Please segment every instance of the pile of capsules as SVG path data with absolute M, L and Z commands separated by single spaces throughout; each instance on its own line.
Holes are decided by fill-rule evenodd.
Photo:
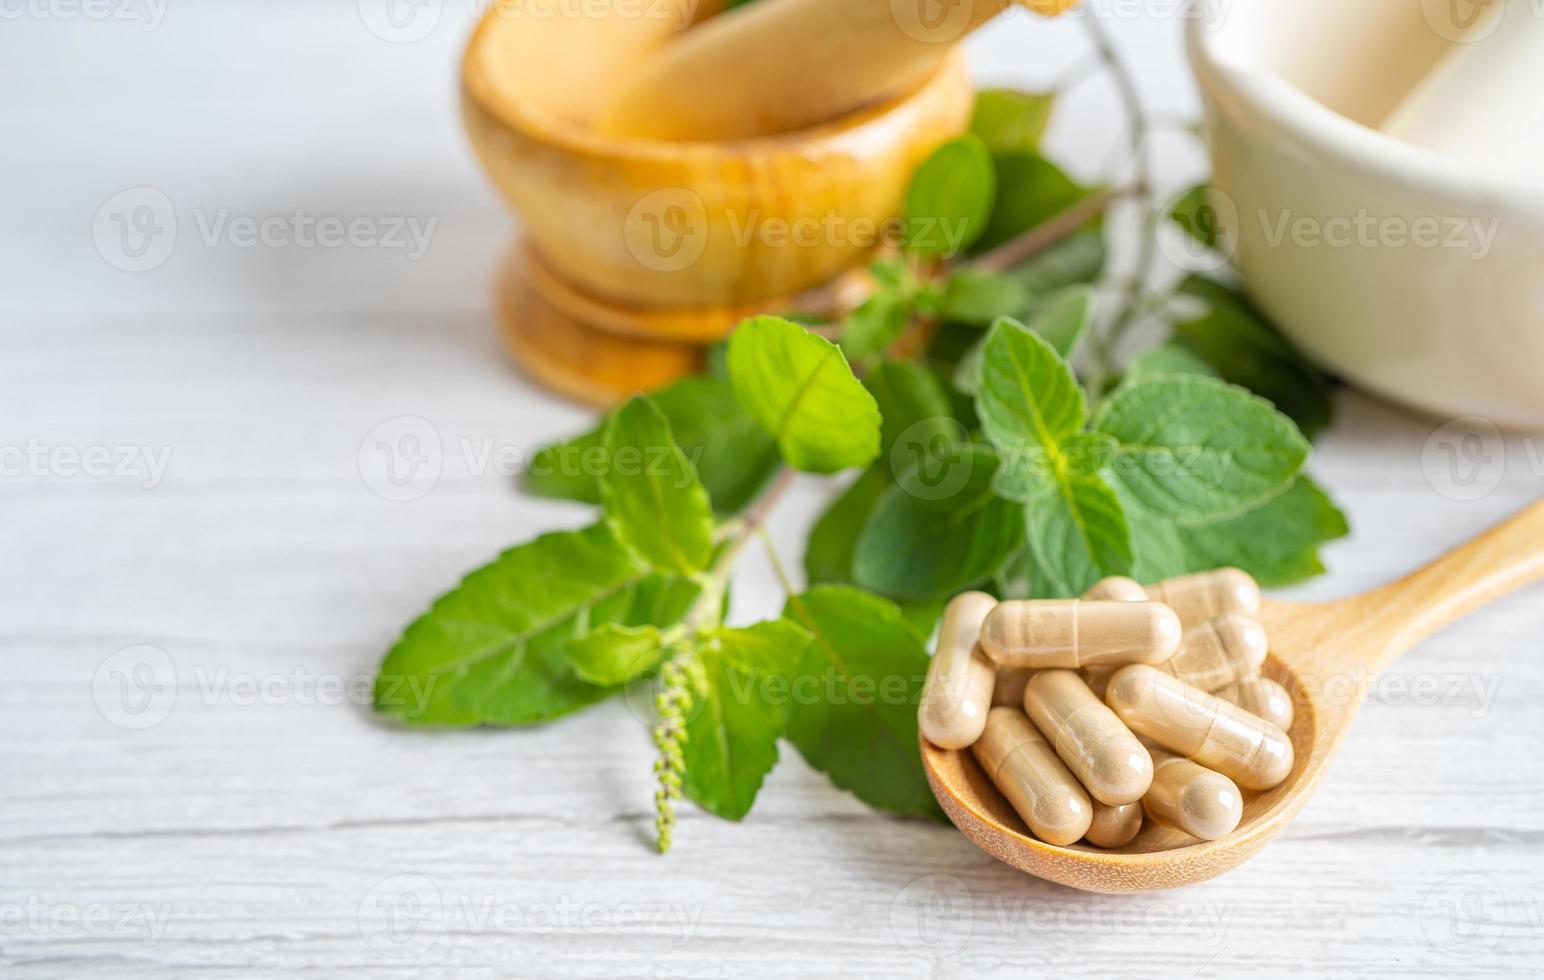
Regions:
M 1268 636 L 1256 618 L 1262 598 L 1255 580 L 1239 569 L 1222 569 L 1143 586 L 1127 578 L 1105 578 L 1078 601 L 999 601 L 981 592 L 963 593 L 947 607 L 919 708 L 921 734 L 940 749 L 971 749 L 980 765 L 1038 839 L 1061 847 L 1082 840 L 1099 847 L 1122 847 L 1136 837 L 1145 819 L 1207 841 L 1232 833 L 1242 817 L 1242 790 L 1265 791 L 1285 781 L 1293 766 L 1291 695 L 1259 672 L 1268 652 Z

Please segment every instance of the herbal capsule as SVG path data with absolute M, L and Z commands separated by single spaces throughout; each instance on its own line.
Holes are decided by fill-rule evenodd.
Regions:
M 1093 819 L 1084 839 L 1096 846 L 1106 848 L 1118 848 L 1130 843 L 1140 830 L 1143 822 L 1142 806 L 1138 803 L 1110 806 L 1095 802 L 1093 806 Z
M 981 646 L 1000 667 L 1075 668 L 1099 665 L 1164 662 L 1178 649 L 1182 631 L 1178 617 L 1169 608 L 1154 602 L 1126 602 L 1059 600 L 1051 601 L 1012 601 L 999 603 L 982 626 Z
M 1037 838 L 1050 844 L 1064 846 L 1083 838 L 1092 823 L 1093 804 L 1076 779 L 1021 711 L 1015 708 L 1000 707 L 991 709 L 983 737 L 972 746 L 973 753 L 985 771 Z
M 1135 602 L 1149 601 L 1150 597 L 1144 587 L 1134 580 L 1126 577 L 1112 576 L 1101 580 L 1081 596 L 1085 600 Z
M 1024 690 L 1031 676 L 1036 672 L 1031 668 L 998 668 L 992 702 L 994 706 L 1004 706 L 1021 707 L 1023 703 Z
M 1031 678 L 1025 692 L 1025 710 L 1038 729 L 1047 737 L 1057 754 L 1096 801 L 1113 807 L 1135 802 L 1147 791 L 1152 779 L 1152 762 L 1148 753 L 1115 714 L 1098 699 L 1079 675 L 1071 670 L 1043 670 Z
M 1141 802 L 1148 817 L 1158 824 L 1180 830 L 1203 840 L 1215 840 L 1232 832 L 1239 824 L 1242 814 L 1242 798 L 1238 787 L 1226 776 L 1153 746 L 1154 774 L 1152 786 Z
M 1283 686 L 1273 680 L 1256 675 L 1226 686 L 1214 692 L 1217 697 L 1230 702 L 1286 731 L 1290 730 L 1294 717 L 1294 705 L 1290 695 Z
M 1084 669 L 1080 674 L 1098 699 L 1102 701 L 1110 679 L 1123 665 L 1093 667 Z
M 1179 652 L 1159 668 L 1201 690 L 1210 692 L 1258 672 L 1268 653 L 1268 637 L 1263 627 L 1250 616 L 1237 612 L 1224 614 L 1185 631 Z
M 1172 578 L 1147 586 L 1146 591 L 1152 600 L 1165 603 L 1173 609 L 1187 628 L 1228 612 L 1238 611 L 1254 616 L 1262 606 L 1260 589 L 1252 577 L 1237 568 L 1224 568 L 1213 571 Z
M 1105 702 L 1130 729 L 1153 740 L 1165 748 L 1223 774 L 1246 790 L 1268 790 L 1280 784 L 1290 773 L 1294 759 L 1292 744 L 1284 731 L 1237 706 L 1191 686 L 1146 664 L 1123 668 L 1110 680 Z
M 982 592 L 965 592 L 953 599 L 945 610 L 934 655 L 925 681 L 918 717 L 920 731 L 932 744 L 945 749 L 962 749 L 974 743 L 982 734 L 991 704 L 997 669 L 975 646 L 983 622 L 996 604 L 995 598 Z

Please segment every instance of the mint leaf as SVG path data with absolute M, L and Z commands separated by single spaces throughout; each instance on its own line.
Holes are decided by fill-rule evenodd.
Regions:
M 843 586 L 820 586 L 790 600 L 784 614 L 814 635 L 795 677 L 787 736 L 813 768 L 825 772 L 834 784 L 876 808 L 897 813 L 942 817 L 921 766 L 917 728 L 917 701 L 929 662 L 923 639 L 892 602 Z
M 867 374 L 863 382 L 873 396 L 883 419 L 881 430 L 881 459 L 892 458 L 898 443 L 907 463 L 916 461 L 918 449 L 927 450 L 939 442 L 948 443 L 962 430 L 954 416 L 953 406 L 941 380 L 926 366 L 910 361 L 887 361 L 877 366 Z M 897 460 L 891 459 L 893 469 Z
M 940 474 L 942 483 L 920 481 L 915 470 L 887 489 L 858 538 L 852 574 L 858 585 L 889 595 L 911 599 L 949 596 L 989 580 L 1022 540 L 1024 524 L 1019 507 L 995 494 L 992 481 L 997 469 L 997 456 L 984 446 L 957 446 L 950 466 Z
M 980 326 L 988 326 L 1000 316 L 1020 316 L 1030 303 L 1030 291 L 1019 278 L 1009 273 L 990 272 L 965 266 L 952 272 L 947 279 L 937 309 L 933 312 L 938 318 Z
M 626 402 L 612 417 L 605 436 L 609 465 L 599 482 L 606 518 L 615 535 L 659 571 L 685 576 L 704 569 L 711 553 L 714 524 L 710 500 L 690 463 L 675 442 L 667 419 L 645 395 Z
M 779 619 L 740 629 L 718 629 L 698 642 L 686 664 L 692 700 L 686 724 L 684 794 L 714 815 L 738 821 L 749 812 L 765 777 L 778 760 L 777 742 L 786 725 L 789 675 L 797 669 L 811 636 L 795 624 Z
M 993 153 L 1021 151 L 1036 151 L 1048 125 L 1056 98 L 1055 93 L 1032 93 L 1006 89 L 984 89 L 977 93 L 971 124 L 971 132 L 980 138 Z
M 977 409 L 985 433 L 996 448 L 1003 463 L 997 480 L 1000 494 L 1025 501 L 1044 491 L 1046 475 L 1053 473 L 1055 453 L 1063 440 L 1082 429 L 1086 415 L 1086 398 L 1067 364 L 1047 341 L 1014 321 L 1002 319 L 991 330 L 982 351 Z
M 569 643 L 606 623 L 667 625 L 682 618 L 698 594 L 694 584 L 653 574 L 602 523 L 581 531 L 548 534 L 504 552 L 495 562 L 473 572 L 410 625 L 385 658 L 375 685 L 375 707 L 412 723 L 524 725 L 559 717 L 610 696 L 616 689 L 588 683 L 577 675 L 568 657 Z
M 1219 223 L 1216 208 L 1210 203 L 1208 186 L 1202 185 L 1191 188 L 1176 203 L 1169 215 L 1170 219 L 1180 226 L 1189 236 L 1209 249 L 1216 249 L 1219 241 Z
M 1328 377 L 1287 342 L 1269 322 L 1244 296 L 1204 277 L 1192 276 L 1179 286 L 1178 295 L 1202 303 L 1202 313 L 1175 322 L 1176 335 L 1226 381 L 1249 389 L 1269 400 L 1297 423 L 1303 434 L 1311 439 L 1329 425 L 1333 418 L 1332 385 Z
M 1103 577 L 1129 574 L 1133 558 L 1132 531 L 1115 491 L 1100 475 L 1063 475 L 1056 484 L 1056 492 L 1041 496 L 1026 505 L 1027 536 L 1032 549 L 1033 565 L 1046 597 L 1078 597 Z
M 1081 200 L 1089 192 L 1052 163 L 1038 154 L 1025 152 L 996 153 L 993 158 L 997 190 L 990 220 L 972 248 L 973 254 L 981 254 L 1048 220 Z
M 758 316 L 741 323 L 730 339 L 728 361 L 731 383 L 741 405 L 776 441 L 784 460 L 796 469 L 816 473 L 829 473 L 871 462 L 880 451 L 880 416 L 873 398 L 856 378 L 838 347 L 789 320 L 771 316 Z
M 695 468 L 717 512 L 731 514 L 740 511 L 756 496 L 780 464 L 776 445 L 739 405 L 726 381 L 719 378 L 691 376 L 650 395 L 670 423 L 676 441 Z M 600 504 L 599 477 L 609 466 L 603 440 L 609 419 L 589 433 L 538 450 L 521 476 L 524 489 L 537 495 Z
M 870 266 L 875 283 L 875 291 L 843 320 L 841 346 L 848 357 L 858 359 L 881 353 L 903 333 L 912 313 L 914 284 L 904 264 L 894 261 L 877 261 Z
M 570 643 L 568 656 L 575 674 L 585 681 L 603 687 L 621 686 L 653 670 L 663 660 L 665 653 L 661 630 L 654 625 L 626 626 L 616 623 L 608 623 Z
M 1265 587 L 1288 586 L 1326 571 L 1318 550 L 1325 543 L 1345 536 L 1350 530 L 1344 514 L 1312 479 L 1302 474 L 1288 490 L 1246 514 L 1223 521 L 1201 523 L 1191 526 L 1158 520 L 1139 520 L 1134 527 L 1136 558 L 1133 574 L 1144 582 L 1227 566 L 1243 568 Z
M 892 480 L 889 470 L 881 464 L 869 468 L 840 495 L 832 503 L 818 520 L 810 534 L 804 560 L 807 578 L 812 584 L 833 583 L 847 584 L 851 582 L 854 557 L 858 538 L 870 515 Z
M 966 135 L 944 143 L 922 162 L 913 174 L 905 196 L 904 211 L 907 230 L 906 249 L 914 254 L 931 257 L 961 254 L 979 237 L 991 217 L 996 184 L 992 157 L 985 144 L 978 137 Z
M 1144 351 L 1128 364 L 1122 384 L 1130 386 L 1163 377 L 1178 375 L 1194 375 L 1213 378 L 1218 377 L 1211 367 L 1183 345 L 1172 341 Z
M 1094 421 L 1094 428 L 1116 438 L 1121 444 L 1112 476 L 1130 500 L 1148 514 L 1182 520 L 1228 517 L 1248 511 L 1286 489 L 1308 456 L 1309 447 L 1292 422 L 1264 400 L 1220 381 L 1194 376 L 1171 376 L 1116 390 Z

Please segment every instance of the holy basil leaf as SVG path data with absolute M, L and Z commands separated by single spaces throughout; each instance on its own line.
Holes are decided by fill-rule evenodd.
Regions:
M 880 281 L 874 293 L 847 316 L 843 323 L 841 338 L 842 349 L 851 358 L 858 359 L 881 353 L 903 333 L 909 321 L 912 309 L 912 300 L 909 290 L 901 286 L 888 286 Z
M 993 153 L 1037 150 L 1049 122 L 1056 97 L 1054 93 L 1032 93 L 1006 89 L 985 89 L 978 92 L 971 122 L 971 132 L 980 138 Z
M 1030 304 L 1030 292 L 1020 279 L 1010 274 L 985 271 L 965 266 L 951 273 L 946 283 L 936 311 L 932 311 L 938 318 L 981 326 L 988 326 L 1001 316 L 1020 317 Z
M 1190 526 L 1159 520 L 1137 522 L 1134 527 L 1136 558 L 1133 574 L 1144 582 L 1227 566 L 1242 568 L 1267 588 L 1291 585 L 1326 571 L 1318 551 L 1322 544 L 1345 536 L 1350 530 L 1344 514 L 1312 479 L 1302 474 L 1289 490 L 1250 512 L 1228 520 Z
M 978 137 L 967 135 L 942 144 L 914 172 L 905 196 L 906 249 L 914 254 L 931 257 L 961 254 L 978 238 L 992 215 L 996 181 L 991 153 Z
M 784 460 L 796 469 L 816 473 L 830 473 L 871 462 L 880 452 L 880 415 L 873 398 L 853 374 L 841 351 L 828 341 L 787 320 L 772 316 L 758 316 L 741 323 L 730 339 L 728 361 L 731 382 L 739 403 L 776 441 Z
M 960 446 L 945 483 L 929 485 L 905 477 L 887 490 L 858 538 L 853 571 L 857 585 L 889 595 L 911 599 L 948 596 L 990 580 L 1022 539 L 1024 524 L 1019 506 L 997 496 L 992 487 L 998 461 L 989 448 L 978 446 Z
M 867 470 L 840 495 L 836 498 L 819 519 L 810 533 L 804 561 L 807 578 L 812 584 L 835 583 L 846 584 L 851 582 L 853 563 L 858 537 L 878 501 L 893 481 L 890 472 L 884 464 L 877 464 Z
M 703 570 L 711 553 L 714 524 L 710 501 L 691 464 L 675 442 L 668 421 L 647 397 L 639 396 L 626 403 L 613 415 L 607 430 L 606 443 L 609 465 L 600 482 L 603 507 L 613 533 L 659 571 L 685 576 Z
M 650 395 L 660 410 L 668 418 L 676 441 L 696 469 L 717 511 L 734 514 L 748 505 L 778 467 L 777 446 L 740 407 L 726 381 L 718 377 L 693 377 L 681 380 Z M 600 503 L 599 476 L 609 467 L 604 441 L 607 422 L 588 433 L 538 450 L 522 475 L 523 489 L 538 495 L 593 504 Z
M 984 432 L 996 448 L 1003 463 L 998 480 L 1000 488 L 1020 483 L 1024 469 L 1048 470 L 1063 439 L 1082 429 L 1086 415 L 1086 398 L 1067 364 L 1048 342 L 1020 324 L 1004 318 L 993 327 L 983 346 L 977 407 Z
M 972 248 L 973 254 L 981 254 L 1048 220 L 1081 200 L 1089 192 L 1052 163 L 1038 154 L 1026 152 L 999 153 L 993 157 L 997 190 L 990 220 Z
M 1132 532 L 1119 499 L 1108 483 L 1098 475 L 1063 475 L 1056 485 L 1056 492 L 1042 495 L 1025 506 L 1027 536 L 1031 546 L 1037 577 L 1048 597 L 1077 597 L 1104 577 L 1129 574 L 1133 558 Z
M 1301 431 L 1311 440 L 1333 420 L 1332 384 L 1327 376 L 1290 345 L 1245 297 L 1211 280 L 1193 275 L 1178 287 L 1178 295 L 1201 303 L 1202 312 L 1174 323 L 1177 337 L 1228 382 L 1245 387 L 1269 400 L 1297 423 Z
M 698 641 L 686 667 L 692 701 L 687 713 L 683 787 L 685 795 L 711 813 L 730 820 L 740 820 L 750 811 L 765 777 L 778 759 L 777 741 L 786 726 L 789 677 L 797 669 L 811 638 L 801 627 L 782 619 L 739 629 L 721 629 Z
M 815 636 L 795 674 L 787 735 L 811 766 L 826 773 L 833 783 L 877 809 L 906 814 L 923 814 L 942 819 L 921 765 L 917 728 L 917 702 L 929 662 L 923 639 L 892 602 L 858 590 L 840 586 L 820 586 L 790 600 L 784 614 Z
M 573 640 L 606 623 L 668 625 L 682 618 L 698 594 L 695 584 L 652 574 L 602 523 L 581 531 L 549 534 L 507 551 L 491 564 L 472 573 L 409 626 L 384 660 L 375 685 L 375 708 L 413 723 L 523 725 L 555 718 L 609 697 L 616 689 L 587 683 L 575 673 L 567 652 Z
M 1095 296 L 1089 287 L 1078 285 L 1065 288 L 1034 305 L 1032 316 L 1025 326 L 1049 343 L 1062 358 L 1070 360 L 1075 355 L 1092 323 Z M 975 395 L 979 393 L 981 361 L 986 341 L 985 336 L 961 358 L 955 368 L 954 381 L 959 390 Z
M 626 626 L 615 623 L 609 623 L 571 642 L 568 655 L 575 673 L 585 681 L 602 687 L 613 687 L 625 684 L 649 672 L 659 665 L 665 654 L 661 630 L 654 625 Z
M 1310 448 L 1290 419 L 1275 410 L 1267 401 L 1219 381 L 1195 376 L 1171 376 L 1119 389 L 1105 402 L 1093 426 L 1122 443 L 1112 470 L 1114 480 L 1137 506 L 1147 514 L 1179 520 L 1222 518 L 1246 512 L 1286 489 L 1306 460 Z
M 887 361 L 875 367 L 864 379 L 864 383 L 875 399 L 883 420 L 881 429 L 882 461 L 892 457 L 898 444 L 908 463 L 915 459 L 916 447 L 931 448 L 939 439 L 948 442 L 962 431 L 954 416 L 953 407 L 942 381 L 926 366 L 910 361 Z

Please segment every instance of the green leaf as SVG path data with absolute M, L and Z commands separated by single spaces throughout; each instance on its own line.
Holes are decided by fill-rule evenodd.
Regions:
M 811 766 L 826 773 L 833 783 L 873 807 L 891 812 L 942 817 L 921 766 L 917 728 L 917 702 L 929 662 L 923 639 L 893 602 L 844 586 L 822 586 L 790 599 L 784 615 L 802 625 L 814 638 L 795 677 L 787 736 Z
M 610 463 L 600 482 L 606 520 L 615 535 L 659 571 L 685 576 L 704 569 L 711 554 L 714 523 L 710 500 L 691 465 L 674 440 L 668 421 L 645 395 L 630 400 L 613 415 L 606 434 L 606 448 Z
M 1201 185 L 1192 188 L 1179 199 L 1169 215 L 1170 219 L 1180 226 L 1189 236 L 1209 249 L 1217 248 L 1219 237 L 1219 227 L 1217 211 L 1210 201 L 1208 187 Z
M 931 447 L 939 440 L 949 444 L 962 430 L 954 416 L 953 406 L 941 380 L 926 366 L 910 361 L 887 361 L 875 367 L 864 379 L 864 383 L 874 397 L 883 419 L 881 431 L 881 460 L 890 458 L 899 444 L 908 461 L 915 459 L 916 447 Z
M 816 473 L 829 473 L 869 463 L 880 453 L 880 415 L 873 398 L 854 375 L 838 347 L 786 319 L 762 315 L 743 322 L 731 336 L 728 357 L 731 382 L 740 404 L 777 442 L 783 459 L 796 469 Z
M 871 513 L 892 481 L 889 469 L 882 464 L 869 468 L 840 495 L 836 498 L 819 519 L 810 533 L 804 561 L 807 578 L 812 584 L 835 583 L 850 583 L 858 538 Z
M 661 630 L 654 625 L 626 626 L 615 623 L 607 623 L 569 644 L 568 655 L 575 673 L 583 680 L 602 687 L 616 687 L 632 681 L 657 667 L 665 655 Z
M 730 514 L 740 511 L 756 496 L 780 464 L 776 444 L 739 405 L 725 379 L 710 377 L 688 377 L 650 395 L 670 423 L 676 441 L 695 468 L 718 512 Z M 538 450 L 522 475 L 523 488 L 536 495 L 600 504 L 599 477 L 609 467 L 603 439 L 609 419 L 587 434 Z
M 740 629 L 720 629 L 694 645 L 695 656 L 686 660 L 692 700 L 686 724 L 683 789 L 686 796 L 711 813 L 730 820 L 741 820 L 750 810 L 765 777 L 778 760 L 777 741 L 786 726 L 790 674 L 797 669 L 811 638 L 800 626 L 780 619 Z
M 948 596 L 990 580 L 1022 539 L 1024 523 L 1018 505 L 998 497 L 992 488 L 998 460 L 989 448 L 969 445 L 957 447 L 954 464 L 944 472 L 945 483 L 924 484 L 913 478 L 901 480 L 886 491 L 858 539 L 853 571 L 858 585 L 892 596 L 914 599 Z
M 981 254 L 1046 221 L 1077 203 L 1089 192 L 1050 161 L 1035 153 L 1016 152 L 998 154 L 993 158 L 997 190 L 990 220 L 972 248 L 973 254 Z
M 1055 93 L 1032 93 L 1006 89 L 984 89 L 977 93 L 971 124 L 971 132 L 980 138 L 993 153 L 1037 150 L 1049 122 L 1056 98 Z
M 979 237 L 992 215 L 996 183 L 992 157 L 985 144 L 976 136 L 966 135 L 944 143 L 922 162 L 913 175 L 905 196 L 904 211 L 907 229 L 906 248 L 912 253 L 924 256 L 948 256 L 962 253 Z
M 952 272 L 946 282 L 935 316 L 943 319 L 986 327 L 1001 316 L 1020 317 L 1030 304 L 1030 292 L 1013 274 L 984 271 L 965 266 Z
M 1213 378 L 1218 377 L 1211 367 L 1183 345 L 1174 342 L 1170 342 L 1147 350 L 1135 357 L 1128 365 L 1122 384 L 1132 386 L 1163 377 L 1179 375 L 1193 375 Z
M 913 310 L 913 284 L 903 264 L 881 260 L 870 267 L 875 280 L 875 291 L 843 320 L 841 339 L 842 350 L 851 358 L 858 359 L 881 353 L 903 333 Z
M 1178 295 L 1201 302 L 1203 311 L 1191 318 L 1179 320 L 1174 327 L 1179 338 L 1226 381 L 1245 387 L 1270 401 L 1291 418 L 1310 440 L 1329 425 L 1333 418 L 1332 385 L 1328 377 L 1291 346 L 1245 297 L 1209 279 L 1193 276 L 1179 286 Z
M 983 347 L 977 410 L 985 433 L 996 447 L 1007 468 L 1013 466 L 1028 451 L 1053 452 L 1066 437 L 1082 429 L 1086 416 L 1086 400 L 1068 365 L 1047 340 L 1014 321 L 1003 319 L 994 324 Z
M 1044 295 L 1068 286 L 1096 281 L 1102 274 L 1107 258 L 1103 232 L 1097 226 L 1080 230 L 1046 249 L 1024 263 L 1014 267 L 1011 271 L 1032 294 Z
M 1027 536 L 1032 549 L 1033 563 L 1045 597 L 1077 597 L 1104 577 L 1129 574 L 1133 558 L 1132 532 L 1115 491 L 1100 475 L 1063 475 L 1056 485 L 1056 492 L 1043 495 L 1026 505 Z
M 1119 389 L 1105 402 L 1093 426 L 1122 443 L 1113 468 L 1113 478 L 1135 505 L 1148 514 L 1180 520 L 1228 517 L 1249 511 L 1287 488 L 1307 458 L 1310 448 L 1291 420 L 1273 409 L 1269 402 L 1220 381 L 1194 376 L 1171 376 Z
M 1267 588 L 1290 585 L 1325 572 L 1318 548 L 1349 533 L 1347 518 L 1312 479 L 1302 474 L 1289 490 L 1250 512 L 1228 520 L 1188 526 L 1166 521 L 1138 521 L 1135 526 L 1136 562 L 1132 573 L 1144 582 L 1227 566 L 1242 568 Z
M 1062 358 L 1069 360 L 1075 355 L 1092 324 L 1094 305 L 1094 292 L 1087 286 L 1077 285 L 1062 289 L 1034 307 L 1034 315 L 1025 326 L 1049 343 Z M 955 384 L 963 391 L 974 395 L 979 393 L 981 362 L 986 341 L 985 336 L 961 358 L 955 369 Z
M 549 534 L 506 551 L 493 563 L 473 572 L 410 625 L 385 658 L 375 685 L 376 709 L 414 723 L 523 725 L 555 718 L 609 697 L 616 689 L 587 683 L 577 675 L 567 654 L 571 642 L 608 622 L 631 626 L 672 624 L 682 618 L 698 594 L 694 584 L 653 574 L 602 523 L 581 531 Z

